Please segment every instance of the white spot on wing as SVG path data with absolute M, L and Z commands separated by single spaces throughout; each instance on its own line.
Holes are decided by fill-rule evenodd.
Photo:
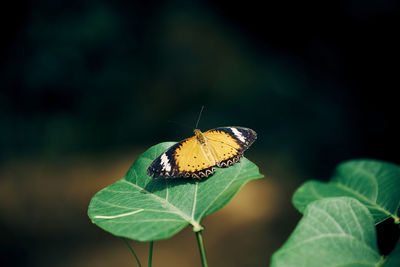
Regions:
M 245 138 L 241 133 L 240 131 L 239 131 L 235 128 L 230 128 L 234 134 L 238 139 L 244 143 L 248 143 L 247 142 Z
M 161 156 L 161 160 L 162 170 L 167 171 L 167 172 L 171 171 L 171 166 L 169 162 L 169 160 L 166 154 L 164 152 Z

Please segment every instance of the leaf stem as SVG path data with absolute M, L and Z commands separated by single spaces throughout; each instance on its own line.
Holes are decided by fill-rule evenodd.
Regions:
M 395 224 L 400 224 L 400 217 L 396 216 L 392 216 Z
M 137 262 L 139 267 L 141 267 L 141 264 L 136 254 L 133 249 L 130 245 L 127 239 L 123 238 L 122 239 L 126 245 L 127 245 L 131 252 L 134 256 Z
M 152 259 L 153 245 L 153 241 L 150 241 L 149 254 L 148 266 L 151 267 L 152 265 Z
M 198 244 L 200 253 L 201 260 L 202 262 L 202 266 L 204 267 L 208 267 L 208 263 L 207 261 L 205 249 L 202 235 L 201 232 L 203 231 L 197 231 L 196 234 Z

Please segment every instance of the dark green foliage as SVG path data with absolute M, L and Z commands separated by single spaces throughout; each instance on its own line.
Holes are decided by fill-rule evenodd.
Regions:
M 398 226 L 400 221 L 398 216 L 400 196 L 398 192 L 400 185 L 400 167 L 389 163 L 371 160 L 352 160 L 339 165 L 334 175 L 329 183 L 323 183 L 315 181 L 306 182 L 294 193 L 293 202 L 296 207 L 304 216 L 288 240 L 272 257 L 272 266 L 399 266 L 400 258 L 399 241 L 396 246 L 385 250 L 392 253 L 383 253 L 378 246 L 375 223 L 379 223 L 388 218 Z M 398 240 L 398 231 L 394 231 L 394 237 Z

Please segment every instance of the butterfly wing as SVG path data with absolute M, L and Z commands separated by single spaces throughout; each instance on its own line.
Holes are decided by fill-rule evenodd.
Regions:
M 159 176 L 174 178 L 185 177 L 199 178 L 208 177 L 214 173 L 216 162 L 215 160 L 207 156 L 196 137 L 190 137 L 176 144 L 169 148 L 153 161 L 147 169 L 147 173 L 155 178 Z
M 202 133 L 207 141 L 205 144 L 201 144 L 199 140 L 195 137 L 188 138 L 170 147 L 152 162 L 148 168 L 147 173 L 155 178 L 160 176 L 173 178 L 186 177 L 199 178 L 208 177 L 215 172 L 214 166 L 223 167 L 228 167 L 238 162 L 243 155 L 243 152 L 256 140 L 256 133 L 251 129 L 240 127 L 221 127 Z
M 176 149 L 180 144 L 181 143 L 177 143 L 166 150 L 159 156 L 155 159 L 153 161 L 148 167 L 147 170 L 147 174 L 155 178 L 160 177 L 158 176 L 168 177 L 175 176 L 178 172 L 177 168 L 173 154 Z
M 248 149 L 255 140 L 257 136 L 255 131 L 251 129 L 242 127 L 222 127 L 213 129 L 203 133 L 207 140 L 208 145 L 214 156 L 216 160 L 216 165 L 219 167 L 227 167 L 232 165 L 239 161 L 242 156 L 244 151 Z

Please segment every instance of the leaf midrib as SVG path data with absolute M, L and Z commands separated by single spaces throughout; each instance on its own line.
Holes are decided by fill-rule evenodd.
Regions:
M 203 211 L 203 212 L 197 217 L 201 219 L 208 210 L 215 202 L 220 196 L 223 192 L 225 192 L 228 187 L 237 179 L 238 175 L 241 171 L 243 167 L 243 165 L 241 164 L 239 164 L 240 168 L 237 172 L 235 177 L 232 179 L 230 181 L 224 188 L 210 203 Z
M 379 190 L 378 192 L 379 185 L 376 176 L 377 176 L 376 172 L 374 175 L 371 171 L 367 171 L 365 167 L 365 165 L 368 165 L 367 162 L 363 162 L 357 166 L 354 171 L 355 172 L 359 172 L 363 174 L 365 176 L 363 177 L 368 177 L 373 182 L 375 186 L 374 185 L 375 193 L 375 201 L 377 201 Z M 379 168 L 379 172 L 381 169 L 382 168 Z
M 390 212 L 376 202 L 373 202 L 367 198 L 363 195 L 351 188 L 339 182 L 333 182 L 333 184 L 348 192 L 353 194 L 357 196 L 357 197 L 371 205 L 371 206 L 376 208 L 376 209 L 381 211 L 387 215 L 393 217 L 395 217 L 395 215 Z
M 177 207 L 173 205 L 165 199 L 160 197 L 157 195 L 135 184 L 128 181 L 124 178 L 123 180 L 122 178 L 122 182 L 126 183 L 138 189 L 142 190 L 152 197 L 165 204 L 171 208 L 172 209 L 176 211 L 175 213 L 182 217 L 184 220 L 191 224 L 195 227 L 201 228 L 201 227 L 197 222 L 193 220 L 183 212 Z

